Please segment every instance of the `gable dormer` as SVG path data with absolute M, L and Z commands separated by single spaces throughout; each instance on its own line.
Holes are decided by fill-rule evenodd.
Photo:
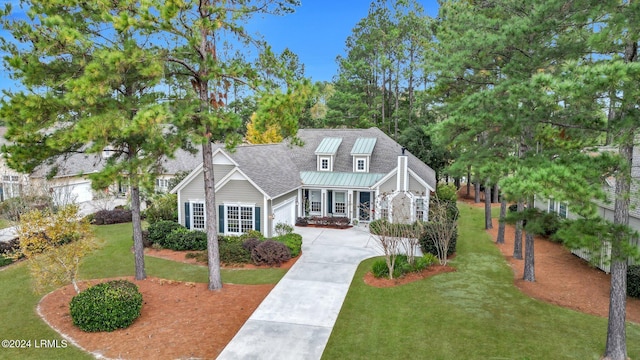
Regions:
M 342 141 L 342 138 L 336 138 L 328 137 L 323 139 L 316 149 L 315 153 L 317 160 L 317 171 L 333 171 L 333 168 L 337 151 Z
M 369 172 L 371 156 L 377 140 L 376 138 L 357 138 L 351 151 L 353 162 L 353 172 Z

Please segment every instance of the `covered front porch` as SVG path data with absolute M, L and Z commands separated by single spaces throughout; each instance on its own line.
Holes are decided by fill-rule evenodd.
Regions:
M 345 217 L 351 220 L 366 221 L 372 220 L 375 200 L 373 201 L 375 194 L 373 191 L 366 189 L 348 189 L 316 188 L 303 188 L 299 190 L 299 198 L 302 199 L 303 206 L 299 207 L 299 217 Z

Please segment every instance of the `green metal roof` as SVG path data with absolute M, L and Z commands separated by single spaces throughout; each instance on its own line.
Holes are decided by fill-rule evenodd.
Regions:
M 321 142 L 316 149 L 315 152 L 316 155 L 335 155 L 342 141 L 342 138 L 326 137 Z
M 357 138 L 351 151 L 351 155 L 371 155 L 375 146 L 377 138 Z
M 304 171 L 300 173 L 303 186 L 318 186 L 341 187 L 352 187 L 367 188 L 373 185 L 386 175 L 385 174 L 369 173 L 354 173 L 319 171 Z

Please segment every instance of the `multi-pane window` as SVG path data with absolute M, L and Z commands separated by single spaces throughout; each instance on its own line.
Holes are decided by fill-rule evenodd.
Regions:
M 191 229 L 204 230 L 205 228 L 205 210 L 204 203 L 191 203 L 192 218 Z
M 165 178 L 159 178 L 157 179 L 156 180 L 156 189 L 159 191 L 164 191 L 168 190 L 169 184 L 169 180 Z
M 567 207 L 566 203 L 560 203 L 559 207 L 558 214 L 561 218 L 567 218 Z
M 322 212 L 321 211 L 321 193 L 319 190 L 315 190 L 310 192 L 310 211 L 316 213 Z
M 555 203 L 554 199 L 549 199 L 549 203 L 548 212 L 551 213 L 555 212 Z
M 323 158 L 319 161 L 321 161 L 321 170 L 329 170 L 329 159 L 327 158 Z
M 383 219 L 388 219 L 389 217 L 388 200 L 385 198 L 380 201 L 380 218 Z
M 365 171 L 366 169 L 366 163 L 364 159 L 357 159 L 356 162 L 356 171 Z
M 16 197 L 20 195 L 20 191 L 19 176 L 15 175 L 3 175 L 2 177 L 3 187 L 2 185 L 3 191 L 3 199 L 11 198 Z
M 228 205 L 226 207 L 226 217 L 227 231 L 225 232 L 232 233 L 245 233 L 254 229 L 254 207 L 250 206 Z
M 415 202 L 416 210 L 416 220 L 424 220 L 424 199 L 422 198 L 417 198 Z
M 334 213 L 337 214 L 342 215 L 346 214 L 346 201 L 345 199 L 346 197 L 344 192 L 335 192 L 334 195 Z

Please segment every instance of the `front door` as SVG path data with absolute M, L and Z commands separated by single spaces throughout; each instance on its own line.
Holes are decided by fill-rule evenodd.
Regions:
M 362 221 L 369 221 L 370 219 L 371 207 L 371 193 L 369 192 L 359 192 L 359 220 Z

